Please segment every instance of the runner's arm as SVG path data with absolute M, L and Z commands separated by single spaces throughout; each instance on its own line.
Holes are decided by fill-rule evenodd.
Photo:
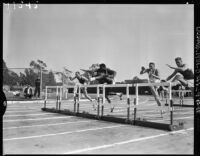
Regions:
M 183 67 L 173 67 L 167 64 L 166 64 L 169 68 L 174 69 L 178 72 L 181 71 L 185 71 L 187 69 L 187 65 L 186 67 L 185 63 Z
M 141 69 L 140 74 L 143 74 L 147 72 L 148 70 L 149 69 L 145 69 L 142 65 Z
M 69 78 L 72 82 L 75 78 L 76 80 L 76 76 L 72 77 L 69 77 Z
M 82 78 L 83 79 L 88 82 L 90 80 L 88 79 L 84 76 L 83 75 L 81 76 Z

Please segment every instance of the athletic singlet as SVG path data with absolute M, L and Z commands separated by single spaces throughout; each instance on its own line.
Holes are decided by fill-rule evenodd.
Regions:
M 188 80 L 193 79 L 194 79 L 194 74 L 192 70 L 190 69 L 186 69 L 185 71 L 181 72 L 180 72 L 184 77 L 184 78 Z
M 153 71 L 152 72 L 149 68 L 147 71 L 147 72 L 149 76 L 149 80 L 152 82 L 157 81 L 155 80 L 159 80 L 155 78 L 150 74 L 153 74 L 157 76 L 158 76 L 158 70 L 156 69 Z
M 110 68 L 105 68 L 107 69 L 99 69 L 95 72 L 97 72 L 97 75 L 114 75 L 114 71 L 109 69 Z M 105 77 L 103 78 L 99 80 L 98 80 L 100 84 L 106 83 L 111 84 L 113 83 L 113 81 L 108 79 Z
M 95 72 L 97 72 L 97 75 L 103 75 L 103 74 L 107 75 L 108 74 L 106 69 L 99 69 Z
M 83 84 L 87 81 L 81 77 L 82 78 L 77 78 L 81 84 Z

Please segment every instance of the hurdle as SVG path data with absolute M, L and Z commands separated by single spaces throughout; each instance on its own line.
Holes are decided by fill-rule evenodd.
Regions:
M 99 93 L 100 95 L 99 89 L 99 85 L 97 85 L 97 117 L 99 120 L 100 112 L 100 96 Z
M 173 123 L 173 102 L 171 94 L 172 94 L 171 85 L 171 83 L 165 82 L 163 83 L 146 83 L 126 84 L 120 84 L 110 85 L 106 84 L 90 85 L 79 85 L 77 86 L 79 89 L 78 94 L 78 98 L 74 93 L 74 112 L 63 110 L 59 110 L 59 113 L 69 115 L 74 115 L 80 117 L 84 117 L 92 119 L 96 119 L 101 120 L 114 122 L 128 124 L 145 127 L 153 128 L 171 131 L 183 129 L 183 123 L 179 122 L 178 124 Z M 139 104 L 139 94 L 138 94 L 140 86 L 169 86 L 169 97 L 170 103 L 169 107 L 170 113 L 170 123 L 158 123 L 150 121 L 147 121 L 141 118 L 137 118 L 137 107 Z M 124 120 L 124 118 L 114 117 L 110 115 L 105 116 L 104 114 L 105 94 L 105 89 L 108 87 L 126 87 L 127 107 L 127 116 Z M 81 87 L 85 87 L 89 88 L 90 87 L 97 88 L 97 94 L 96 92 L 98 105 L 97 106 L 97 110 L 96 114 L 91 114 L 83 112 L 81 113 L 79 112 L 80 98 L 80 91 Z M 135 87 L 135 94 L 136 96 L 133 103 L 134 105 L 134 115 L 133 119 L 130 118 L 130 114 L 131 108 L 129 89 L 131 87 Z M 44 111 L 54 112 L 58 112 L 56 106 L 56 110 L 48 109 L 45 107 L 41 109 Z M 101 99 L 100 96 L 100 87 L 103 88 L 103 96 Z M 67 86 L 67 88 L 74 88 L 75 86 Z M 61 92 L 59 100 L 60 100 L 60 105 L 62 100 L 61 96 Z M 60 93 L 61 91 L 62 85 L 61 87 L 60 85 Z
M 134 100 L 134 117 L 133 124 L 136 125 L 136 116 L 137 110 L 137 106 L 139 102 L 139 98 L 138 93 L 139 87 L 137 83 L 135 86 L 136 99 L 135 97 Z
M 194 105 L 190 105 L 184 104 L 184 97 L 185 97 L 183 93 L 191 93 L 191 90 L 172 90 L 173 93 L 179 93 L 179 103 L 177 104 L 173 104 L 173 106 L 186 107 L 194 107 Z M 166 97 L 166 101 L 165 105 L 168 106 L 169 105 Z
M 101 115 L 100 119 L 106 121 L 115 122 L 119 123 L 130 124 L 132 122 L 130 118 L 130 104 L 129 89 L 130 87 L 134 87 L 133 86 L 132 84 L 117 84 L 113 85 L 109 84 L 109 85 L 107 84 L 105 84 L 101 87 L 103 87 L 103 96 L 102 105 L 106 104 L 105 103 L 105 88 L 109 88 L 122 87 L 126 87 L 126 98 L 127 96 L 126 102 L 127 110 L 127 114 L 125 120 L 124 118 L 114 117 L 111 115 L 106 114 L 108 115 L 106 116 L 105 116 L 103 111 L 105 110 L 103 109 L 101 109 L 102 113 L 101 111 Z M 103 106 L 102 108 L 104 108 Z
M 61 109 L 61 103 L 63 91 L 62 89 L 64 89 L 60 87 L 60 93 L 59 97 L 58 106 L 59 112 Z
M 125 121 L 129 122 L 130 118 L 130 103 L 129 90 L 130 85 L 128 84 L 127 83 L 126 89 L 127 103 L 127 120 Z
M 165 82 L 161 83 L 137 83 L 133 85 L 136 87 L 136 98 L 134 100 L 134 117 L 133 124 L 136 125 L 141 126 L 154 128 L 159 129 L 173 131 L 183 129 L 183 122 L 179 122 L 178 124 L 174 124 L 173 121 L 173 102 L 171 94 L 172 94 L 172 90 L 171 88 L 172 86 L 170 82 Z M 146 121 L 146 120 L 141 118 L 141 119 L 136 117 L 137 107 L 137 105 L 140 103 L 138 102 L 139 98 L 138 91 L 140 86 L 168 86 L 170 105 L 169 104 L 170 116 L 170 122 L 169 124 L 165 123 L 158 123 L 150 121 Z
M 78 90 L 78 93 L 73 95 L 74 97 L 74 110 L 73 115 L 79 116 L 82 117 L 86 117 L 91 118 L 100 119 L 101 115 L 102 116 L 101 112 L 103 112 L 100 110 L 103 110 L 103 106 L 101 100 L 103 98 L 100 98 L 100 92 L 99 88 L 104 86 L 102 85 L 85 85 L 77 84 L 76 86 Z M 97 88 L 97 114 L 95 115 L 87 113 L 89 112 L 84 112 L 80 113 L 79 111 L 80 103 L 81 87 L 82 88 L 84 87 L 91 88 L 95 88 L 93 87 Z M 76 87 L 74 86 L 66 86 L 67 89 Z M 105 102 L 104 98 L 102 101 L 104 100 Z M 70 113 L 71 115 L 71 112 Z
M 62 93 L 61 88 L 63 87 L 59 86 L 45 86 L 45 93 L 44 104 L 44 108 L 46 108 L 47 102 L 47 98 L 48 100 L 47 95 L 48 97 L 48 92 L 47 92 L 49 88 L 53 89 L 54 87 L 56 90 L 56 109 L 59 110 L 60 110 L 62 98 L 61 97 Z
M 44 108 L 46 108 L 47 98 L 47 91 L 48 87 L 46 85 L 45 90 L 45 95 L 44 104 Z

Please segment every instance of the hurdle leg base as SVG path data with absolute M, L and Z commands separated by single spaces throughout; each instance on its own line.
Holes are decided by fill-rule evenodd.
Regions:
M 138 126 L 146 127 L 151 128 L 159 129 L 162 130 L 173 131 L 180 130 L 184 128 L 184 124 L 182 123 L 170 125 L 170 124 L 163 123 L 159 123 L 147 121 L 146 120 L 141 118 L 137 118 L 134 122 L 134 120 L 131 121 L 131 124 Z
M 184 125 L 182 124 L 178 124 L 176 125 L 169 125 L 169 130 L 171 131 L 175 131 L 180 130 L 184 128 Z

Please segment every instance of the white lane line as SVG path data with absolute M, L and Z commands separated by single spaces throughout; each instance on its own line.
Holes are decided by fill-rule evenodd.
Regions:
M 161 115 L 161 113 L 158 113 L 153 115 L 151 114 L 152 115 L 149 114 L 145 115 L 147 114 L 141 114 L 137 116 L 139 117 L 147 117 L 145 118 L 152 117 L 158 117 L 162 118 Z M 194 114 L 185 114 L 183 115 L 187 115 L 190 117 L 182 117 L 179 119 L 186 118 L 190 118 L 193 116 L 190 116 Z M 170 115 L 171 114 L 163 114 L 165 119 L 166 118 L 168 117 L 169 119 Z M 174 119 L 178 119 L 179 118 L 173 117 Z
M 25 126 L 11 127 L 3 128 L 4 129 L 11 129 L 24 128 L 38 127 L 48 126 L 61 125 L 69 124 L 78 123 L 90 122 L 92 121 L 76 121 L 74 122 L 65 122 L 61 123 L 49 124 L 41 124 L 37 125 Z
M 188 129 L 176 131 L 172 132 L 164 133 L 157 135 L 150 136 L 146 137 L 133 139 L 125 141 L 119 142 L 114 143 L 105 145 L 99 146 L 88 148 L 86 148 L 78 150 L 70 151 L 62 154 L 75 154 L 89 151 L 101 149 L 106 148 L 113 147 L 119 145 L 123 145 L 128 143 L 139 142 L 137 141 L 142 141 L 150 139 L 158 138 L 159 137 L 166 136 L 172 134 L 181 133 L 181 134 L 185 131 L 193 130 L 193 128 L 188 128 Z
M 69 116 L 65 117 L 57 117 L 43 118 L 29 119 L 23 119 L 9 120 L 3 120 L 3 122 L 11 122 L 22 121 L 35 120 L 43 120 L 54 119 L 67 118 L 71 118 L 74 116 Z
M 189 116 L 187 117 L 183 117 L 177 118 L 173 118 L 173 120 L 186 119 L 190 118 L 194 118 L 194 116 Z M 156 121 L 170 121 L 170 119 L 164 119 L 162 120 L 149 120 L 153 122 Z
M 53 133 L 41 135 L 31 136 L 23 137 L 15 138 L 3 139 L 3 141 L 19 140 L 28 139 L 36 138 L 47 137 L 51 136 L 62 135 L 76 133 L 84 132 L 88 131 L 92 131 L 105 129 L 114 128 L 126 126 L 127 125 L 116 125 L 114 126 L 98 127 L 94 128 L 79 130 L 65 132 L 59 133 Z
M 24 109 L 33 107 L 36 108 L 43 106 L 44 105 L 39 105 L 35 106 L 31 105 L 33 106 L 28 105 L 26 106 L 7 106 L 7 109 L 14 109 L 12 110 L 17 109 L 22 109 L 23 108 Z
M 33 104 L 40 103 L 44 103 L 44 100 L 39 100 L 41 101 L 7 101 L 7 104 Z M 47 101 L 50 102 L 52 101 Z M 54 102 L 53 100 L 52 102 Z
M 40 104 L 32 104 L 31 106 L 31 104 L 17 105 L 8 105 L 7 108 L 17 108 L 30 107 L 35 107 L 44 106 L 44 104 L 42 103 Z M 56 101 L 55 103 L 46 103 L 46 105 L 56 105 Z
M 14 106 L 8 106 L 8 109 L 11 108 L 13 109 L 11 110 L 7 110 L 6 112 L 13 112 L 19 110 L 21 110 L 21 108 L 27 108 L 28 106 L 19 107 L 21 106 L 18 107 Z M 87 107 L 90 105 L 92 106 L 92 103 L 88 104 L 89 103 L 85 104 L 80 104 L 81 109 L 82 108 Z M 54 102 L 53 104 L 51 103 L 46 105 L 49 106 L 55 106 L 56 108 L 56 100 L 54 105 Z M 147 102 L 148 100 L 148 99 L 144 101 L 139 103 L 139 104 L 143 104 Z M 83 99 L 79 102 L 86 101 L 91 102 L 87 99 Z M 42 107 L 37 105 L 37 106 L 35 107 L 40 108 Z M 74 101 L 72 100 L 67 100 L 70 101 Z M 24 111 L 20 111 L 18 112 L 22 112 Z M 16 110 L 14 109 L 13 108 L 16 108 Z M 122 100 L 125 101 L 127 100 Z M 61 106 L 62 108 L 62 103 Z M 28 109 L 31 110 L 33 109 Z M 120 100 L 119 102 L 121 102 Z M 65 105 L 64 103 L 63 105 Z M 43 104 L 42 105 L 43 107 Z M 18 108 L 20 109 L 17 109 Z
M 156 110 L 155 113 L 157 114 L 146 114 L 147 112 L 151 112 L 149 111 L 144 111 L 146 112 L 142 112 L 144 113 L 142 114 L 137 113 L 140 114 L 137 116 L 150 117 L 154 117 L 161 116 L 161 113 L 159 112 L 156 113 Z M 174 115 L 189 115 L 189 116 L 193 115 L 194 117 L 194 113 L 190 112 L 186 113 L 184 112 L 177 112 L 179 113 L 174 113 Z M 167 113 L 162 115 L 170 116 L 169 112 L 170 114 L 169 110 L 168 112 L 165 112 Z M 153 112 L 153 111 L 152 110 L 152 112 Z M 134 113 L 133 112 L 133 114 L 134 114 Z
M 48 115 L 53 113 L 42 113 L 38 114 L 31 114 L 17 115 L 6 115 L 2 117 L 13 117 L 16 116 L 14 117 L 21 116 L 33 116 L 37 115 L 35 116 Z
M 149 100 L 150 99 L 145 99 L 147 100 L 140 102 L 140 100 L 138 105 L 144 104 L 148 102 Z M 148 105 L 148 104 L 147 103 L 147 105 Z
M 9 108 L 6 110 L 6 112 L 14 112 L 14 111 L 19 111 L 20 113 L 21 111 L 23 112 L 23 111 L 27 111 L 28 109 L 30 112 L 31 110 L 40 110 L 41 108 L 44 108 L 43 105 L 42 106 L 34 106 L 33 108 L 31 105 L 30 107 L 25 107 L 23 108 L 23 107 L 19 107 L 15 109 L 11 109 L 11 108 Z M 49 108 L 53 108 L 53 107 L 56 107 L 56 105 L 49 106 Z M 47 106 L 46 108 L 48 108 Z M 32 107 L 32 108 L 31 107 Z
M 7 110 L 10 111 L 22 110 L 26 110 L 34 107 L 34 109 L 43 108 L 43 105 L 39 106 L 31 106 L 17 107 L 7 107 Z M 55 105 L 51 105 L 53 106 L 47 105 L 50 107 L 57 106 Z
M 183 119 L 194 118 L 194 116 L 190 116 L 186 117 L 174 118 L 174 120 L 181 119 Z
M 38 109 L 27 109 L 29 110 L 19 111 L 10 111 L 6 110 L 5 115 L 6 113 L 15 112 L 32 112 L 37 110 L 38 112 L 38 110 L 41 111 L 41 108 L 40 110 Z

